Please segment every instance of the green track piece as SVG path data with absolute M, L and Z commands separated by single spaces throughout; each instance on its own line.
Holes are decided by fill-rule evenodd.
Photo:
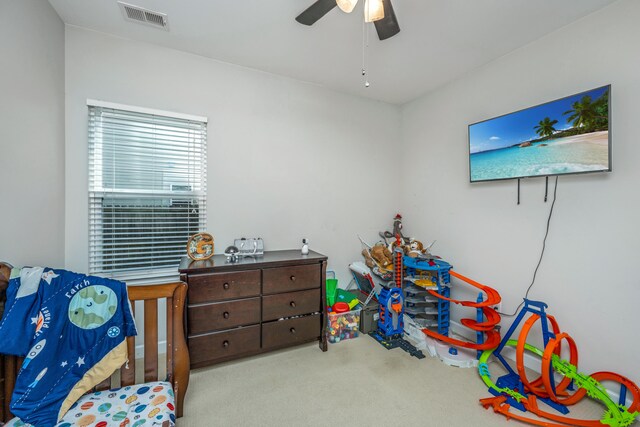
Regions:
M 575 385 L 586 390 L 588 396 L 594 399 L 601 401 L 607 408 L 601 419 L 601 423 L 613 427 L 627 427 L 632 425 L 634 421 L 640 414 L 639 412 L 630 413 L 626 407 L 616 404 L 608 394 L 604 386 L 592 377 L 588 375 L 578 372 L 577 367 L 553 354 L 551 362 L 554 369 L 566 377 L 574 381 Z M 478 370 L 483 382 L 491 389 L 508 395 L 520 402 L 527 398 L 514 390 L 499 387 L 491 380 L 487 362 L 495 349 L 491 349 L 483 352 L 479 360 Z M 541 357 L 543 356 L 544 352 L 536 347 L 525 343 L 525 349 Z M 519 341 L 511 339 L 507 341 L 506 345 L 516 347 Z

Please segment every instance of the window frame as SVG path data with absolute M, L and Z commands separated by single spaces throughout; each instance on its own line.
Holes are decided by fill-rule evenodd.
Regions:
M 175 265 L 151 268 L 113 268 L 115 261 L 110 264 L 105 262 L 105 237 L 103 233 L 104 220 L 107 215 L 105 208 L 105 199 L 111 195 L 113 201 L 126 194 L 152 198 L 155 202 L 169 200 L 171 208 L 173 199 L 183 197 L 196 200 L 198 204 L 197 232 L 206 230 L 207 210 L 207 166 L 207 129 L 208 121 L 206 117 L 90 99 L 87 99 L 87 138 L 89 175 L 87 180 L 88 190 L 89 263 L 88 268 L 89 273 L 137 284 L 154 282 L 173 281 L 179 277 L 177 269 L 181 256 L 176 257 Z M 148 120 L 155 120 L 155 116 L 172 120 L 189 122 L 191 124 L 201 125 L 200 130 L 194 138 L 194 149 L 189 148 L 187 166 L 184 177 L 190 185 L 193 180 L 197 181 L 196 190 L 185 193 L 174 192 L 172 184 L 169 190 L 145 190 L 141 180 L 139 188 L 135 189 L 104 188 L 104 138 L 92 134 L 98 124 L 99 131 L 104 131 L 104 126 L 96 121 L 95 113 L 92 109 L 112 110 L 118 112 L 146 115 Z M 190 164 L 192 154 L 201 164 L 196 168 Z M 153 169 L 153 172 L 163 174 L 165 169 Z M 138 258 L 133 257 L 134 260 L 144 261 L 146 256 L 142 255 Z M 133 130 L 135 127 L 135 120 L 131 120 Z M 185 236 L 184 249 L 189 237 Z M 93 205 L 100 199 L 100 206 Z M 154 216 L 151 221 L 144 224 L 153 224 Z M 153 138 L 158 134 L 154 129 Z M 189 219 L 184 225 L 190 226 Z M 195 178 L 194 170 L 199 172 Z M 135 202 L 130 207 L 135 208 Z M 171 145 L 171 139 L 167 146 Z

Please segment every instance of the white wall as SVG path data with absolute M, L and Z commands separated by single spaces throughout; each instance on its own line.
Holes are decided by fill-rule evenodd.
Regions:
M 522 181 L 522 205 L 516 206 L 516 181 L 470 184 L 468 173 L 467 125 L 533 105 L 610 83 L 612 90 L 613 173 L 561 177 L 545 255 L 530 298 L 545 301 L 563 329 L 574 337 L 579 347 L 581 371 L 614 370 L 638 382 L 638 358 L 640 351 L 637 329 L 640 322 L 640 282 L 637 268 L 640 251 L 640 198 L 637 185 L 640 181 L 640 147 L 637 122 L 640 115 L 640 58 L 638 54 L 640 1 L 623 0 L 518 50 L 404 107 L 402 111 L 403 153 L 406 168 L 402 205 L 405 212 L 405 229 L 426 240 L 439 239 L 434 251 L 451 262 L 459 272 L 496 288 L 503 296 L 503 311 L 512 312 L 523 297 L 539 257 L 550 203 L 543 203 L 544 179 Z
M 400 129 L 400 112 L 398 107 L 341 94 L 313 85 L 149 44 L 122 39 L 83 29 L 66 26 L 66 174 L 66 263 L 68 268 L 87 271 L 87 98 L 199 115 L 208 117 L 208 230 L 216 239 L 216 253 L 220 253 L 238 237 L 262 236 L 268 250 L 299 248 L 303 237 L 309 238 L 311 249 L 329 255 L 329 268 L 337 271 L 343 285 L 348 279 L 347 263 L 359 259 L 360 245 L 355 233 L 374 240 L 381 225 L 388 224 L 398 206 L 399 196 L 390 180 L 384 177 L 385 166 L 397 148 Z
M 46 265 L 60 268 L 64 262 L 64 25 L 48 2 L 36 0 L 1 0 L 0 5 L 0 235 L 0 259 L 16 265 Z

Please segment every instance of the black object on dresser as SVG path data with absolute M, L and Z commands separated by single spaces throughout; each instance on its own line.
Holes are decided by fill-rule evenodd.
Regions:
M 266 251 L 263 256 L 242 258 L 236 263 L 227 262 L 225 255 L 217 255 L 205 261 L 193 261 L 186 257 L 182 259 L 179 269 L 182 280 L 188 283 L 187 310 L 187 329 L 191 366 L 195 368 L 317 340 L 322 350 L 327 351 L 327 343 L 325 334 L 326 276 L 327 257 L 311 250 L 308 255 L 301 255 L 300 250 Z

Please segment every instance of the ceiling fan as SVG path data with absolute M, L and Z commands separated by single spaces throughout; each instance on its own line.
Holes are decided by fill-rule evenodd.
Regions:
M 390 0 L 365 0 L 365 22 L 374 22 L 379 39 L 384 40 L 393 36 L 400 32 L 400 28 Z M 358 0 L 318 0 L 294 19 L 300 23 L 308 26 L 312 25 L 335 7 L 338 6 L 345 12 L 350 13 L 355 6 Z

